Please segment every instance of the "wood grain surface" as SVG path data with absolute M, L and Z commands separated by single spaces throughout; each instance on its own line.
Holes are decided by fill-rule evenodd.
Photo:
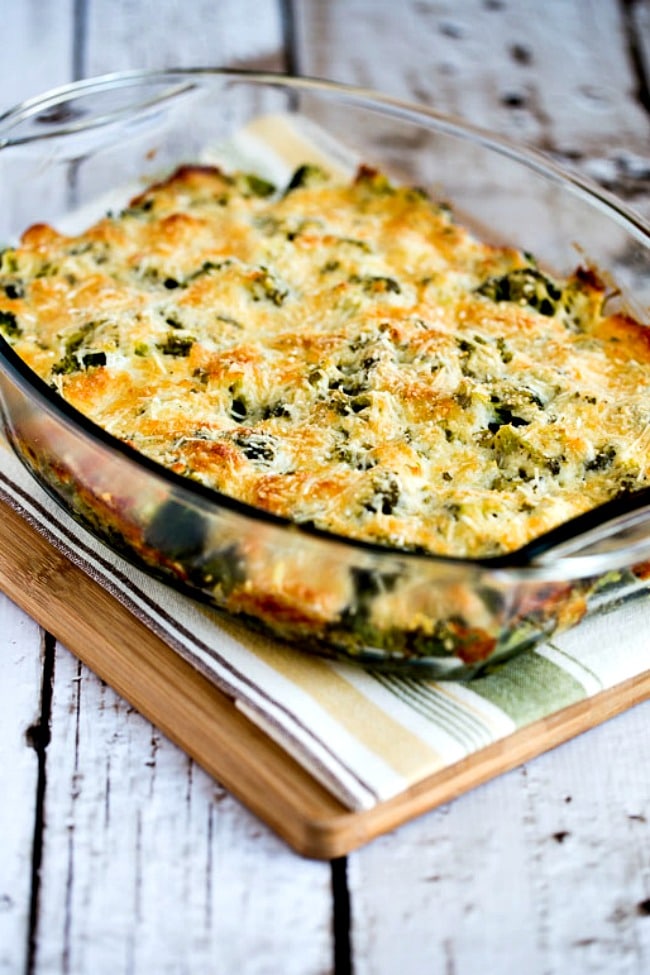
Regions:
M 0 597 L 0 797 L 0 973 L 62 973 L 312 973 L 489 975 L 643 975 L 650 970 L 650 778 L 647 773 L 650 705 L 642 705 L 329 864 L 298 858 L 224 789 L 5 597 Z M 25 0 L 3 6 L 2 107 L 73 78 L 121 68 L 209 63 L 286 68 L 366 85 L 426 102 L 531 144 L 598 180 L 641 211 L 650 215 L 650 6 L 646 0 L 375 0 L 187 0 L 182 5 L 172 0 Z

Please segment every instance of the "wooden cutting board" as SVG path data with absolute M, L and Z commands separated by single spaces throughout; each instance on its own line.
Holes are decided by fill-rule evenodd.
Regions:
M 650 696 L 650 672 L 575 704 L 508 736 L 367 811 L 351 812 L 325 790 L 309 773 L 237 710 L 235 703 L 166 645 L 107 592 L 57 550 L 5 503 L 0 502 L 0 586 L 4 592 L 215 778 L 300 854 L 317 860 L 340 857 L 372 839 L 555 746 Z

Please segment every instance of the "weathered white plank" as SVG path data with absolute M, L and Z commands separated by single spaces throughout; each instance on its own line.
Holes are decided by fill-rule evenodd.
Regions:
M 41 632 L 35 624 L 0 593 L 0 643 L 1 651 L 0 710 L 2 717 L 2 734 L 0 738 L 0 972 L 10 974 L 25 970 L 27 962 L 32 885 L 32 864 L 37 798 L 38 760 L 35 750 L 27 741 L 26 734 L 39 718 L 42 666 Z M 43 89 L 70 81 L 72 60 L 72 0 L 57 0 L 56 4 L 36 2 L 4 4 L 2 9 L 3 51 L 2 90 L 0 96 L 0 111 L 5 111 L 24 99 L 39 94 Z
M 350 883 L 353 908 L 353 933 L 356 975 L 383 975 L 390 972 L 471 975 L 478 970 L 500 974 L 643 975 L 650 967 L 650 783 L 646 774 L 647 743 L 650 736 L 650 704 L 646 704 L 512 773 L 494 781 L 351 856 Z
M 300 860 L 165 738 L 61 648 L 57 656 L 52 713 L 52 740 L 48 750 L 47 825 L 42 873 L 36 973 L 142 973 L 266 973 L 274 971 L 298 975 L 327 971 L 332 956 L 329 865 Z
M 136 3 L 128 2 L 112 3 L 104 1 L 89 4 L 86 35 L 83 41 L 81 62 L 85 76 L 121 69 L 202 66 L 225 66 L 282 68 L 284 59 L 282 31 L 278 3 L 274 0 L 197 0 L 191 3 Z
M 24 100 L 40 94 L 45 90 L 68 83 L 73 77 L 73 51 L 74 47 L 73 14 L 74 0 L 59 0 L 55 3 L 49 3 L 45 0 L 29 0 L 23 3 L 4 3 L 0 5 L 3 36 L 2 85 L 0 89 L 0 115 L 13 108 Z M 0 224 L 0 247 L 5 247 L 30 221 L 27 217 L 30 207 L 23 204 L 27 195 L 35 210 L 48 220 L 50 204 L 65 192 L 65 185 L 53 178 L 47 193 L 36 194 L 31 180 L 36 166 L 35 158 L 23 153 L 19 161 L 13 162 L 21 151 L 6 150 L 0 161 L 0 210 L 2 217 Z M 25 192 L 16 188 L 16 178 L 7 181 L 6 171 L 15 166 L 23 182 L 29 189 Z
M 645 704 L 568 746 L 558 762 L 551 756 L 528 767 L 526 782 L 528 817 L 525 826 L 532 852 L 528 868 L 536 895 L 540 952 L 544 955 L 544 969 L 559 970 L 563 964 L 569 970 L 592 973 L 647 972 L 650 968 L 650 783 L 647 776 L 647 743 L 650 737 L 650 704 Z
M 64 84 L 71 80 L 73 43 L 73 12 L 74 0 L 57 0 L 53 3 L 46 0 L 27 0 L 27 2 L 2 4 L 3 55 L 2 84 L 0 95 L 0 105 L 4 111 L 23 99 L 37 95 L 48 88 Z
M 42 660 L 41 635 L 38 626 L 9 601 L 4 595 L 0 594 L 0 713 L 2 717 L 2 733 L 0 737 L 0 973 L 7 975 L 23 970 L 26 961 L 29 931 L 33 842 L 36 822 L 38 763 L 37 755 L 28 738 L 29 731 L 39 721 Z
M 413 0 L 398 4 L 381 0 L 330 0 L 326 3 L 297 4 L 300 69 L 308 73 L 369 86 L 419 101 L 575 161 L 587 159 L 596 176 L 604 172 L 609 180 L 617 169 L 633 170 L 650 151 L 649 119 L 635 97 L 636 87 L 620 5 L 612 0 L 581 0 L 573 3 L 551 0 L 542 6 L 533 0 L 514 3 L 503 0 Z

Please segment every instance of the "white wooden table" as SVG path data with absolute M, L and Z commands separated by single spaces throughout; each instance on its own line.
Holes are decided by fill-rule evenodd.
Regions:
M 190 973 L 357 974 L 512 975 L 641 975 L 650 971 L 650 702 L 332 864 L 302 860 L 0 593 L 0 974 L 87 973 L 91 975 Z M 357 82 L 431 104 L 539 147 L 605 184 L 640 210 L 650 214 L 650 3 L 646 0 L 401 0 L 161 0 L 138 3 L 131 0 L 2 0 L 2 107 L 71 79 L 123 68 L 200 64 L 272 68 Z

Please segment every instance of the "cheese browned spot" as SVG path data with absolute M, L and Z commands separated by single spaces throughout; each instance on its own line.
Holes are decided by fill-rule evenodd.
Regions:
M 260 508 L 352 538 L 446 555 L 484 556 L 512 550 L 557 524 L 619 494 L 649 484 L 650 341 L 643 325 L 605 310 L 605 289 L 594 272 L 579 268 L 569 280 L 555 281 L 523 253 L 482 243 L 419 190 L 393 186 L 383 175 L 364 167 L 349 184 L 339 184 L 306 165 L 282 193 L 258 177 L 187 165 L 78 236 L 65 236 L 42 224 L 27 230 L 19 246 L 4 252 L 0 269 L 0 329 L 23 358 L 68 401 L 115 436 L 172 470 Z

